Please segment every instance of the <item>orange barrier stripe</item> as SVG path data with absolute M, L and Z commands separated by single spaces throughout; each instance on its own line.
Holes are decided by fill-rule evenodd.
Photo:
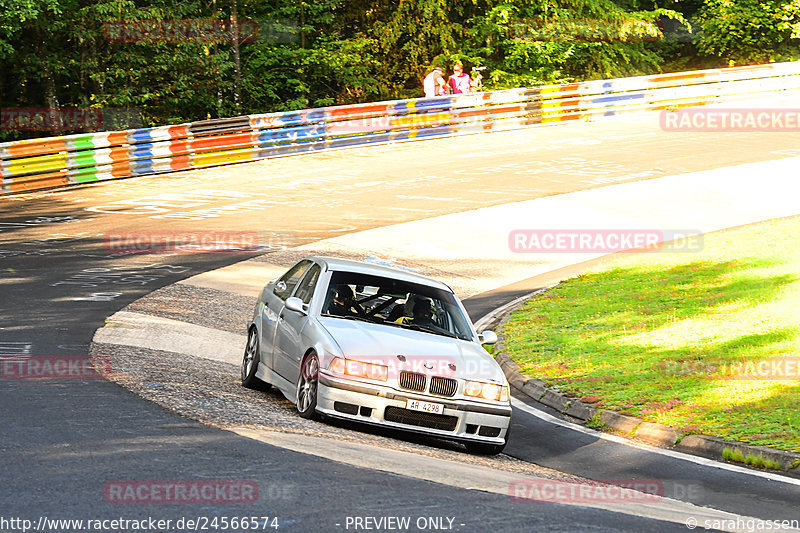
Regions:
M 169 150 L 173 157 L 188 154 L 191 152 L 191 148 L 192 140 L 182 140 L 180 141 L 173 141 L 169 146 Z
M 494 106 L 490 108 L 485 108 L 476 110 L 464 111 L 457 112 L 457 116 L 466 118 L 480 116 L 488 116 L 496 114 L 515 112 L 521 112 L 525 110 L 525 105 L 514 104 L 516 105 L 500 106 Z
M 654 76 L 649 80 L 655 83 L 659 83 L 683 80 L 695 79 L 702 79 L 707 77 L 710 75 L 718 74 L 715 71 L 710 74 L 705 72 L 698 73 L 694 72 L 692 73 L 685 73 L 665 75 Z
M 123 131 L 114 131 L 108 133 L 108 140 L 111 147 L 124 145 L 128 143 L 127 136 L 127 132 Z
M 48 139 L 38 139 L 22 141 L 18 141 L 7 148 L 7 150 L 12 157 L 19 157 L 41 155 L 56 153 L 67 150 L 66 142 L 63 137 Z
M 173 139 L 183 139 L 189 137 L 188 125 L 183 125 L 173 126 L 168 128 L 169 135 Z
M 194 151 L 207 151 L 221 149 L 228 149 L 244 147 L 253 145 L 253 134 L 249 132 L 247 133 L 235 134 L 202 138 L 196 138 L 192 140 L 191 146 Z
M 170 167 L 174 170 L 184 170 L 192 168 L 192 163 L 190 155 L 182 155 L 171 158 L 170 163 Z
M 123 162 L 116 162 L 111 164 L 111 174 L 116 178 L 127 177 L 131 175 L 130 166 L 128 160 Z
M 45 187 L 56 187 L 68 184 L 68 175 L 66 171 L 62 171 L 19 178 L 15 178 L 8 186 L 12 191 L 19 192 L 39 189 Z

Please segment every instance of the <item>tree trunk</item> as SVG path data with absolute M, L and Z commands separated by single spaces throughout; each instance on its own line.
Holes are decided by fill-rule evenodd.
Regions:
M 41 80 L 44 92 L 44 103 L 47 110 L 46 112 L 47 128 L 55 134 L 61 134 L 63 130 L 62 121 L 52 68 L 48 60 L 42 61 L 42 76 Z M 40 27 L 37 24 L 36 29 L 38 55 L 41 58 L 48 58 L 47 47 L 47 43 Z
M 240 35 L 238 19 L 237 0 L 232 0 L 231 13 L 231 28 L 233 52 L 235 74 L 234 79 L 234 102 L 235 110 L 238 115 L 241 111 L 241 84 L 242 78 L 241 74 L 240 51 Z

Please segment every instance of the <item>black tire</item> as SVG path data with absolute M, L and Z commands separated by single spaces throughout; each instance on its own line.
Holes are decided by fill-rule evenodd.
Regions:
M 243 358 L 241 370 L 241 375 L 242 385 L 247 388 L 265 391 L 271 388 L 269 384 L 256 377 L 256 374 L 260 360 L 260 352 L 259 347 L 258 332 L 256 328 L 252 326 L 248 333 L 248 339 Z
M 297 388 L 297 405 L 298 414 L 303 418 L 310 419 L 314 419 L 318 417 L 316 412 L 318 388 L 319 359 L 315 353 L 310 353 L 303 361 L 301 365 Z

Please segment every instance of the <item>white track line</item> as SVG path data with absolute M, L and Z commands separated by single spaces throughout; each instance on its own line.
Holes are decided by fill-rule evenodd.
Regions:
M 596 431 L 577 424 L 565 421 L 535 408 L 515 398 L 512 398 L 512 406 L 549 423 L 567 428 L 590 436 L 669 457 L 705 466 L 771 480 L 791 485 L 800 486 L 800 479 L 791 478 L 773 473 L 756 471 L 737 466 L 679 452 L 651 446 L 631 441 L 622 437 Z

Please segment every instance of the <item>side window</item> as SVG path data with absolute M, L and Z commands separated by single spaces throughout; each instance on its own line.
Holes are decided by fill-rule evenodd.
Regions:
M 301 299 L 306 305 L 310 302 L 321 271 L 321 266 L 315 264 L 309 268 L 308 271 L 299 284 L 295 296 Z
M 304 260 L 293 267 L 276 282 L 273 292 L 276 296 L 283 300 L 289 297 L 292 293 L 295 287 L 308 268 L 312 265 L 312 261 Z

